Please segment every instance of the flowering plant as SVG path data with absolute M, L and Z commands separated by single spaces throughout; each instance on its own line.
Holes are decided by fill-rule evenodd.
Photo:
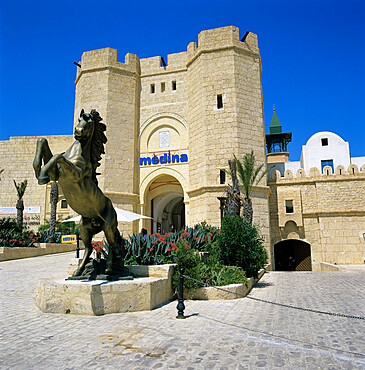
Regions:
M 206 245 L 215 241 L 218 229 L 207 225 L 204 223 L 195 226 L 194 228 L 186 228 L 182 230 L 174 232 L 170 232 L 165 234 L 155 233 L 144 238 L 139 235 L 129 235 L 128 239 L 124 239 L 126 255 L 125 258 L 125 263 L 146 264 L 156 264 L 172 262 L 174 253 L 177 249 L 180 240 L 184 241 L 184 248 L 191 248 L 200 251 L 204 251 Z

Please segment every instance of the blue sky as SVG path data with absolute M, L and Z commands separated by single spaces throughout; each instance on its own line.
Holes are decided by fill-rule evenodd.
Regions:
M 302 0 L 183 1 L 172 0 L 166 1 L 80 0 L 74 1 L 0 0 L 0 140 L 7 140 L 12 136 L 72 134 L 76 67 L 72 61 L 79 61 L 84 51 L 105 47 L 117 48 L 119 61 L 124 61 L 124 55 L 128 52 L 137 54 L 140 58 L 185 51 L 189 42 L 196 41 L 201 30 L 231 25 L 239 26 L 241 36 L 248 30 L 258 34 L 263 68 L 262 74 L 266 132 L 271 120 L 273 103 L 284 130 L 293 132 L 293 142 L 288 146 L 291 160 L 299 160 L 301 148 L 313 133 L 324 130 L 335 132 L 349 142 L 352 156 L 365 156 L 365 2 L 361 0 Z

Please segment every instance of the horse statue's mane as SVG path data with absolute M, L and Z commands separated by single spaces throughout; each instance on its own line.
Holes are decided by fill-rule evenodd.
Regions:
M 91 110 L 90 114 L 94 122 L 94 130 L 93 135 L 91 141 L 90 158 L 93 170 L 92 179 L 98 184 L 96 176 L 100 174 L 96 172 L 96 168 L 100 166 L 101 155 L 105 153 L 104 148 L 104 144 L 108 141 L 104 133 L 106 130 L 106 125 L 101 122 L 102 118 L 99 113 L 95 110 Z

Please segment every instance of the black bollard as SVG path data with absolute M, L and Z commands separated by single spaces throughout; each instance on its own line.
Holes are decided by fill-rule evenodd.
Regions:
M 180 272 L 179 291 L 178 302 L 177 306 L 178 314 L 176 317 L 178 319 L 183 319 L 185 318 L 184 313 L 184 309 L 185 309 L 183 293 L 184 285 L 184 278 L 183 274 L 184 272 L 184 268 L 180 268 Z
M 77 247 L 76 248 L 76 258 L 79 258 L 80 247 L 79 246 L 79 232 L 76 232 Z

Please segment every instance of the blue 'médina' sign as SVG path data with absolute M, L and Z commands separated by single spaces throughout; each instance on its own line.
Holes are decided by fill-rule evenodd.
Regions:
M 162 164 L 168 163 L 172 163 L 187 162 L 188 158 L 187 154 L 180 154 L 182 155 L 172 154 L 171 156 L 170 151 L 167 153 L 165 153 L 159 157 L 158 156 L 148 157 L 140 157 L 140 165 Z

